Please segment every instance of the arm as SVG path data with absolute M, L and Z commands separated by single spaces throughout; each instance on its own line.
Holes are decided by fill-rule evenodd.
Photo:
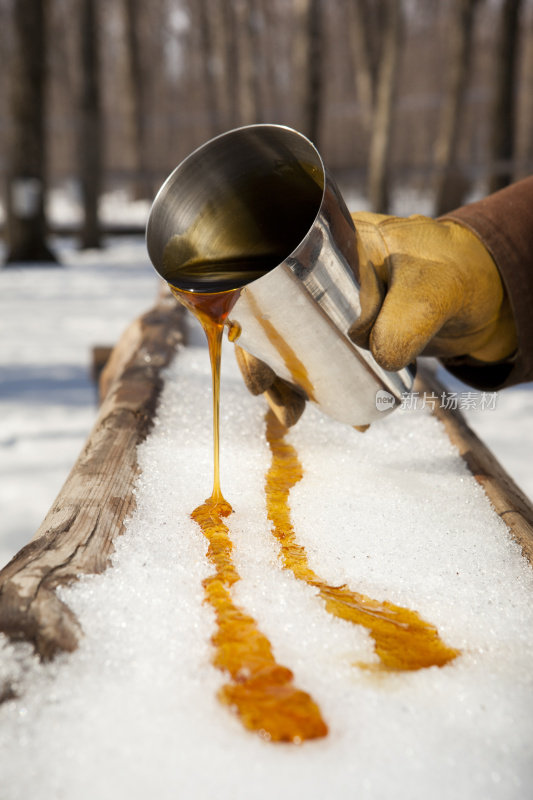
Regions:
M 514 357 L 495 364 L 483 364 L 465 356 L 461 359 L 442 359 L 443 363 L 452 373 L 469 384 L 483 388 L 497 389 L 523 382 L 533 380 L 533 177 L 528 177 L 484 199 L 451 212 L 443 218 L 460 224 L 476 234 L 490 253 L 498 268 L 508 297 L 517 333 L 518 347 Z
M 399 370 L 420 355 L 436 356 L 455 375 L 471 385 L 483 389 L 497 389 L 533 378 L 533 178 L 529 178 L 478 202 L 454 211 L 439 220 L 418 216 L 403 218 L 362 212 L 353 214 L 357 247 L 361 313 L 350 329 L 349 335 L 356 344 L 371 351 L 378 364 L 388 370 Z M 270 374 L 268 381 L 254 380 L 261 372 L 256 358 L 246 356 L 240 359 L 244 380 L 255 392 L 269 390 L 276 376 Z M 290 399 L 296 394 L 284 386 L 283 398 L 276 401 L 276 408 L 284 412 L 291 407 Z M 285 424 L 294 424 L 304 407 L 301 401 L 296 412 L 286 416 Z

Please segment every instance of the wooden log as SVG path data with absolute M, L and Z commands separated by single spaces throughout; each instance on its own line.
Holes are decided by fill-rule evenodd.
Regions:
M 56 595 L 57 586 L 71 583 L 81 574 L 100 573 L 107 567 L 115 538 L 122 532 L 125 518 L 134 510 L 133 486 L 138 472 L 136 450 L 151 429 L 162 384 L 161 371 L 173 357 L 177 344 L 184 340 L 184 311 L 168 292 L 163 292 L 154 309 L 133 323 L 126 331 L 106 364 L 100 380 L 101 410 L 89 439 L 58 497 L 35 536 L 0 573 L 0 630 L 12 638 L 30 641 L 42 659 L 52 658 L 57 652 L 75 650 L 81 634 L 80 626 L 74 614 Z M 504 521 L 530 561 L 533 557 L 533 507 L 487 448 L 470 429 L 460 414 L 436 407 L 433 411 L 445 426 L 449 437 L 486 493 L 495 510 Z M 438 395 L 445 390 L 427 370 L 421 370 L 415 389 Z
M 15 640 L 23 639 L 31 642 L 42 659 L 50 659 L 59 651 L 71 651 L 76 648 L 81 633 L 80 626 L 73 612 L 56 595 L 56 587 L 73 582 L 80 574 L 99 573 L 107 568 L 115 539 L 123 531 L 124 521 L 134 508 L 133 488 L 137 472 L 137 446 L 147 435 L 152 425 L 162 384 L 161 372 L 170 362 L 183 335 L 184 310 L 168 295 L 160 297 L 155 307 L 137 320 L 126 330 L 103 371 L 101 382 L 101 408 L 90 437 L 47 516 L 33 538 L 0 573 L 0 630 Z

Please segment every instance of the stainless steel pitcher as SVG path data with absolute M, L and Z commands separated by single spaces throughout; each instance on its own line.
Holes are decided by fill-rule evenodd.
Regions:
M 261 360 L 334 419 L 356 426 L 369 424 L 398 405 L 403 393 L 411 391 L 415 372 L 410 367 L 394 373 L 383 370 L 369 352 L 354 345 L 347 332 L 360 313 L 356 239 L 353 221 L 339 192 L 314 145 L 301 134 L 285 126 L 259 124 L 233 130 L 212 139 L 191 154 L 171 173 L 154 200 L 147 226 L 147 246 L 152 263 L 163 278 L 178 289 L 204 292 L 235 291 L 239 293 L 228 320 L 240 334 L 237 344 Z

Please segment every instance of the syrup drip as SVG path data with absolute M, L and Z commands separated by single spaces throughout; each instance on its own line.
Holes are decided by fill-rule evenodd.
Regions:
M 277 663 L 269 641 L 259 629 L 254 619 L 234 604 L 231 597 L 231 586 L 240 579 L 232 559 L 232 546 L 228 528 L 222 520 L 232 513 L 232 508 L 221 493 L 219 470 L 219 419 L 220 361 L 223 327 L 228 314 L 237 298 L 238 292 L 203 294 L 186 293 L 171 287 L 173 292 L 199 319 L 207 335 L 212 369 L 213 393 L 214 473 L 212 495 L 192 512 L 191 517 L 199 526 L 209 543 L 207 556 L 216 571 L 203 584 L 206 599 L 214 609 L 217 621 L 217 630 L 211 639 L 216 651 L 212 660 L 216 667 L 228 674 L 231 680 L 222 687 L 218 698 L 237 713 L 245 727 L 260 734 L 265 740 L 299 743 L 307 739 L 319 738 L 327 735 L 328 729 L 316 704 L 309 694 L 295 687 L 291 670 Z
M 458 655 L 459 651 L 448 647 L 440 638 L 436 628 L 422 619 L 418 613 L 385 601 L 381 602 L 351 590 L 345 585 L 334 587 L 323 582 L 309 566 L 305 549 L 297 542 L 291 520 L 288 499 L 291 488 L 302 479 L 303 471 L 296 450 L 284 439 L 285 429 L 270 410 L 266 416 L 266 435 L 272 454 L 272 463 L 266 477 L 265 487 L 268 517 L 272 524 L 273 534 L 280 544 L 283 567 L 291 571 L 295 577 L 318 589 L 319 596 L 325 601 L 326 610 L 335 616 L 367 628 L 375 644 L 375 651 L 380 660 L 380 664 L 358 664 L 364 668 L 394 671 L 402 670 L 407 671 L 434 666 L 444 666 Z
M 240 336 L 242 331 L 239 323 L 235 322 L 230 322 L 232 323 L 228 323 L 228 340 L 233 343 L 237 341 Z
M 207 337 L 212 373 L 212 399 L 214 467 L 213 490 L 210 500 L 225 503 L 221 490 L 220 483 L 219 454 L 219 419 L 220 397 L 220 367 L 223 329 L 228 316 L 239 296 L 239 290 L 233 290 L 221 292 L 205 293 L 186 292 L 170 286 L 172 292 L 180 302 L 186 306 L 198 319 L 202 325 Z

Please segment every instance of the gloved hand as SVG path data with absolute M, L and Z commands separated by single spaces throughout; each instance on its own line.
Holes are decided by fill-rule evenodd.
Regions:
M 420 354 L 436 356 L 444 359 L 467 355 L 484 362 L 497 362 L 510 356 L 516 348 L 516 333 L 509 303 L 496 264 L 480 240 L 468 229 L 452 221 L 438 221 L 422 216 L 400 218 L 368 213 L 351 214 L 356 227 L 360 278 L 361 315 L 348 332 L 355 344 L 370 349 L 378 364 L 388 370 L 398 370 L 410 363 Z
M 516 334 L 510 306 L 496 265 L 481 241 L 469 230 L 452 221 L 438 221 L 422 216 L 402 218 L 363 212 L 352 214 L 356 230 L 359 266 L 361 314 L 348 333 L 356 344 L 371 351 L 378 364 L 390 371 L 402 369 L 420 354 L 437 356 L 444 359 L 467 355 L 487 363 L 500 361 L 510 356 L 516 348 Z M 305 407 L 302 396 L 296 393 L 266 365 L 241 350 L 236 355 L 247 387 L 255 394 L 264 393 L 277 416 L 287 426 L 295 423 Z

